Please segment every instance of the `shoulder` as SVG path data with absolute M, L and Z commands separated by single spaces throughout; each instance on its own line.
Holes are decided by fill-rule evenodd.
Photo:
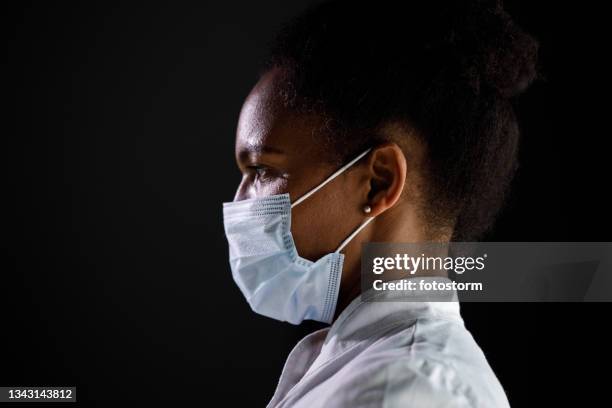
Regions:
M 361 390 L 355 398 L 362 401 L 376 395 L 382 407 L 389 408 L 412 406 L 418 407 L 425 406 L 434 408 L 439 407 L 501 408 L 510 407 L 505 392 L 487 361 L 481 349 L 462 323 L 434 320 L 420 319 L 416 323 L 409 343 L 402 344 L 394 343 L 396 347 L 383 347 L 370 349 L 363 357 L 361 367 L 365 375 L 361 376 L 362 384 L 356 388 Z

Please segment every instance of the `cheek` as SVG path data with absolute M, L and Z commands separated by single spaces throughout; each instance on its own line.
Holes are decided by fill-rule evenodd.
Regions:
M 350 233 L 354 223 L 354 213 L 349 209 L 351 200 L 344 197 L 335 197 L 328 193 L 320 196 L 314 195 L 292 210 L 292 235 L 300 256 L 307 259 L 314 261 L 327 254 L 336 250 L 341 243 Z
M 244 177 L 239 185 L 235 195 L 234 201 L 238 201 L 253 198 L 259 198 L 272 195 L 282 194 L 287 192 L 287 180 L 283 179 L 277 179 L 264 182 L 259 182 L 252 177 Z

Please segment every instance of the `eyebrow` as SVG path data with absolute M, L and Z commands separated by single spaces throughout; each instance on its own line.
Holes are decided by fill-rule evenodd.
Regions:
M 248 145 L 247 147 L 243 147 L 239 150 L 238 155 L 239 160 L 245 160 L 250 154 L 257 153 L 283 154 L 286 152 L 278 148 L 268 145 L 254 144 L 252 145 Z
M 248 150 L 251 152 L 260 153 L 269 153 L 282 154 L 285 152 L 284 151 L 278 148 L 272 146 L 264 145 L 251 145 Z

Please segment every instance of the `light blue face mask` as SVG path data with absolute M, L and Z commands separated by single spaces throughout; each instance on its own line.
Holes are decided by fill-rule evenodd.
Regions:
M 339 245 L 335 252 L 327 254 L 315 262 L 299 257 L 291 232 L 291 209 L 301 203 L 367 154 L 372 149 L 368 149 L 362 153 L 330 176 L 320 184 L 291 204 L 288 193 L 233 202 L 223 203 L 224 228 L 229 245 L 229 254 L 232 276 L 250 305 L 253 311 L 262 315 L 294 324 L 298 324 L 307 319 L 328 323 L 332 322 L 337 301 L 344 257 L 340 252 L 374 217 L 366 217 L 365 221 Z

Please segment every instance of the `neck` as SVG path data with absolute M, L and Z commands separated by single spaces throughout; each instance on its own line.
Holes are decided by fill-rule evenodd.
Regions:
M 345 256 L 339 295 L 335 313 L 334 321 L 347 306 L 362 293 L 361 282 L 361 254 L 362 244 L 368 242 L 403 243 L 446 242 L 450 240 L 451 232 L 435 239 L 426 235 L 426 230 L 414 213 L 410 217 L 405 210 L 400 212 L 398 208 L 394 208 L 373 220 L 367 228 L 345 247 L 343 252 Z M 439 276 L 448 277 L 447 271 L 426 271 L 418 270 L 409 276 L 412 278 L 422 276 Z M 388 281 L 407 277 L 405 272 L 400 274 L 388 274 L 382 279 Z M 445 254 L 437 253 L 438 257 Z

